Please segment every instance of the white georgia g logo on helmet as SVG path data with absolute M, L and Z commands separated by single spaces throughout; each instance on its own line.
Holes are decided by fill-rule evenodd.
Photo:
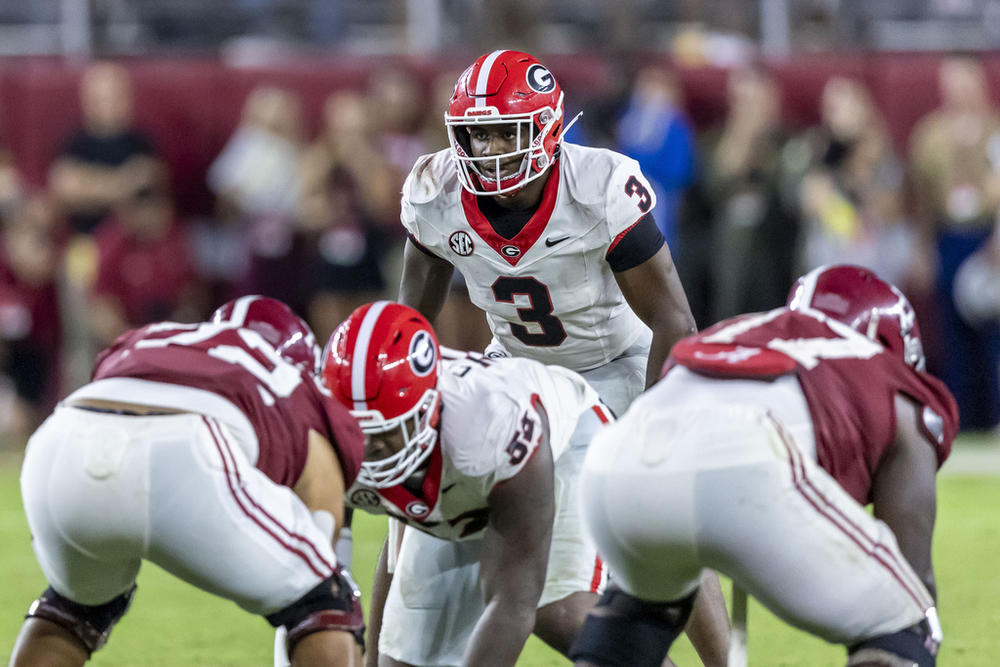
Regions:
M 551 92 L 555 87 L 555 82 L 554 78 L 548 69 L 542 65 L 537 63 L 530 66 L 526 73 L 526 79 L 529 86 L 537 92 L 542 93 Z
M 409 348 L 409 360 L 411 368 L 416 376 L 425 376 L 432 372 L 435 366 L 436 358 L 436 350 L 430 334 L 425 330 L 420 330 L 415 334 L 411 340 Z

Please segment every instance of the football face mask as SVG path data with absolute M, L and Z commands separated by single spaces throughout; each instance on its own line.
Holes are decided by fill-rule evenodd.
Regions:
M 459 77 L 445 117 L 452 154 L 460 181 L 466 190 L 477 195 L 495 195 L 511 193 L 543 175 L 557 157 L 563 134 L 563 92 L 549 70 L 528 53 L 502 50 L 483 55 Z M 472 145 L 477 132 L 496 132 L 499 127 L 510 133 L 508 152 L 475 156 Z

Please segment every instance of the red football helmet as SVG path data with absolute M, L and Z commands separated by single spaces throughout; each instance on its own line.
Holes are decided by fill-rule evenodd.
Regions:
M 817 311 L 832 319 L 845 324 L 868 338 L 881 344 L 915 369 L 924 370 L 925 359 L 914 310 L 905 296 L 894 286 L 880 279 L 869 269 L 852 265 L 829 265 L 820 267 L 799 278 L 791 289 L 787 302 L 788 309 L 802 311 Z
M 444 118 L 460 180 L 465 189 L 477 195 L 494 195 L 513 192 L 543 174 L 556 158 L 563 134 L 563 92 L 550 71 L 531 55 L 519 51 L 499 50 L 480 56 L 459 78 Z M 473 157 L 470 147 L 469 128 L 474 125 L 509 125 L 516 126 L 517 147 L 513 152 L 485 157 Z M 517 157 L 522 159 L 519 169 L 512 175 L 501 177 L 501 164 Z
M 248 328 L 260 334 L 286 361 L 302 370 L 312 373 L 318 373 L 321 352 L 311 328 L 284 303 L 275 299 L 258 295 L 250 295 L 234 299 L 224 304 L 215 310 L 209 320 L 213 323 Z
M 350 409 L 365 434 L 378 434 L 400 429 L 404 444 L 398 452 L 377 460 L 363 462 L 358 480 L 369 487 L 382 488 L 399 484 L 413 474 L 430 454 L 436 442 L 440 395 L 436 388 L 440 355 L 438 342 L 431 326 L 419 312 L 409 307 L 389 301 L 379 301 L 358 307 L 333 333 L 323 356 L 322 377 L 333 396 Z

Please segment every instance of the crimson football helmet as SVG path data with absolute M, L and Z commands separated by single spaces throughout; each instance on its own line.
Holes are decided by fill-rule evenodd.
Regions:
M 459 77 L 445 117 L 453 157 L 463 188 L 476 195 L 495 195 L 513 192 L 544 174 L 557 156 L 563 133 L 563 92 L 550 71 L 531 55 L 519 51 L 498 50 L 481 56 Z M 469 134 L 470 126 L 513 125 L 516 129 L 516 149 L 510 153 L 480 157 L 472 156 Z M 520 156 L 522 162 L 515 173 L 502 177 L 501 166 Z
M 247 295 L 227 302 L 215 310 L 209 320 L 213 323 L 247 328 L 255 331 L 274 347 L 283 359 L 302 370 L 318 374 L 321 351 L 311 329 L 307 323 L 293 312 L 289 306 L 279 300 L 258 295 Z
M 832 319 L 845 324 L 872 340 L 878 342 L 909 365 L 919 370 L 925 368 L 925 358 L 914 310 L 905 296 L 894 286 L 882 280 L 873 272 L 863 267 L 851 265 L 827 265 L 813 270 L 798 279 L 791 289 L 787 302 L 788 309 L 802 311 L 817 311 Z
M 431 326 L 419 312 L 409 307 L 391 301 L 377 301 L 358 308 L 334 331 L 323 355 L 322 378 L 333 396 L 349 409 L 365 434 L 380 434 L 400 429 L 403 440 L 402 448 L 390 456 L 362 463 L 358 479 L 363 484 L 376 488 L 383 488 L 399 484 L 415 472 L 431 453 L 437 439 L 437 423 L 440 406 L 440 394 L 436 387 L 440 354 L 438 342 Z

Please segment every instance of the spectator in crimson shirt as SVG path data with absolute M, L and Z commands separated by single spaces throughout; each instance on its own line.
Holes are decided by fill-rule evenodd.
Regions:
M 174 207 L 165 185 L 159 184 L 136 190 L 94 234 L 99 254 L 97 276 L 90 302 L 89 316 L 92 333 L 99 344 L 107 344 L 126 329 L 159 320 L 194 321 L 204 312 L 203 298 L 191 259 L 190 241 L 187 227 L 175 217 Z
M 53 407 L 58 393 L 58 365 L 61 342 L 61 323 L 56 275 L 59 259 L 57 218 L 50 202 L 40 197 L 32 197 L 16 209 L 4 226 L 0 246 L 0 405 L 7 406 L 0 421 L 0 432 L 15 436 L 26 433 L 36 426 L 39 418 Z

